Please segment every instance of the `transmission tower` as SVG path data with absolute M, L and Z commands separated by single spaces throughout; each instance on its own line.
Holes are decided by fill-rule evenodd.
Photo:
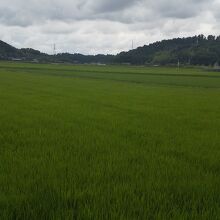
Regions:
M 56 55 L 56 44 L 54 42 L 53 47 L 53 54 Z

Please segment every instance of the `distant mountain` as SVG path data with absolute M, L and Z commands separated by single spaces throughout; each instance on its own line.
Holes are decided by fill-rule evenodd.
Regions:
M 184 65 L 217 65 L 220 61 L 220 36 L 217 37 L 210 35 L 206 38 L 203 34 L 198 36 L 191 37 L 185 38 L 177 38 L 169 40 L 165 40 L 134 49 L 127 52 L 122 52 L 116 55 L 89 55 L 75 54 L 63 53 L 55 55 L 49 55 L 36 50 L 30 48 L 18 49 L 0 40 L 0 60 L 19 60 L 39 62 L 58 62 L 77 63 L 82 64 L 89 63 L 112 64 L 121 64 L 144 65 L 177 65 L 177 63 Z
M 113 61 L 114 56 L 112 55 L 88 55 L 76 54 L 62 53 L 55 55 L 49 55 L 33 49 L 31 48 L 26 48 L 18 49 L 2 41 L 0 41 L 0 60 L 15 60 L 20 61 L 18 60 L 24 61 L 45 62 L 57 62 L 78 63 L 104 63 L 102 64 L 108 63 L 112 63 Z

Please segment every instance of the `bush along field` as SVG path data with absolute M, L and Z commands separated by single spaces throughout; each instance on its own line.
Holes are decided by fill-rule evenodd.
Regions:
M 79 66 L 13 63 L 1 62 L 0 67 L 0 219 L 148 219 L 220 219 L 220 213 L 220 73 L 193 68 L 157 68 L 110 66 Z

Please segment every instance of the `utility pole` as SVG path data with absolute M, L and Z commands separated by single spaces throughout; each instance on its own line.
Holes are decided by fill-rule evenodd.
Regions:
M 132 51 L 134 48 L 134 41 L 132 39 Z
M 177 63 L 179 69 L 180 67 L 180 60 L 178 58 L 178 65 Z

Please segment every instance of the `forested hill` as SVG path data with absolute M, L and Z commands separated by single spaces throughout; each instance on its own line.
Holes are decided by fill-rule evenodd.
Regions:
M 21 55 L 20 51 L 14 47 L 0 40 L 0 59 L 7 59 L 11 57 L 20 57 Z
M 117 55 L 114 62 L 122 63 L 121 62 L 125 63 L 138 64 L 156 64 L 160 65 L 173 64 L 177 64 L 179 61 L 181 64 L 202 65 L 213 65 L 220 61 L 220 36 L 216 37 L 211 35 L 206 38 L 204 35 L 197 36 L 185 38 L 178 38 L 170 40 L 165 40 L 148 45 L 143 46 L 131 51 L 127 52 L 123 52 Z
M 210 35 L 206 38 L 203 34 L 198 36 L 191 37 L 185 38 L 177 38 L 170 40 L 165 40 L 134 49 L 127 52 L 122 52 L 117 55 L 99 55 L 91 56 L 93 55 L 71 54 L 65 53 L 54 55 L 49 55 L 36 50 L 30 49 L 17 49 L 2 41 L 0 41 L 0 59 L 5 60 L 23 60 L 27 61 L 50 62 L 57 62 L 80 63 L 98 63 L 109 64 L 111 63 L 141 65 L 147 64 L 152 65 L 170 65 L 179 63 L 186 65 L 214 65 L 220 62 L 220 36 L 217 37 Z
M 0 59 L 3 60 L 21 60 L 32 61 L 36 59 L 38 59 L 41 61 L 45 60 L 45 63 L 49 58 L 50 56 L 46 54 L 42 53 L 41 52 L 30 48 L 22 49 L 18 49 L 2 41 L 0 41 Z

